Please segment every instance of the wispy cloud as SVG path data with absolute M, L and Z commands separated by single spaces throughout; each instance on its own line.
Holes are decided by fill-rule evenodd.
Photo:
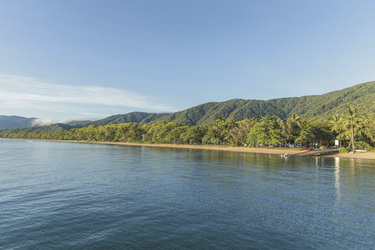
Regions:
M 115 88 L 95 86 L 73 86 L 58 84 L 47 83 L 34 78 L 21 76 L 0 74 L 0 106 L 5 107 L 9 106 L 13 107 L 18 107 L 44 109 L 48 110 L 48 105 L 54 105 L 54 112 L 65 112 L 64 106 L 80 105 L 84 106 L 97 105 L 124 107 L 131 108 L 135 110 L 139 109 L 162 112 L 170 111 L 173 109 L 158 102 L 155 98 L 141 95 L 137 93 Z
M 32 121 L 32 126 L 45 126 L 60 122 L 62 121 L 54 120 L 38 119 L 36 119 Z

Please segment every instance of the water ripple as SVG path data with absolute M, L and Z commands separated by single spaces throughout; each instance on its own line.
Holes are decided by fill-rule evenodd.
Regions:
M 49 249 L 53 248 L 80 249 L 146 249 L 243 249 L 350 248 L 374 248 L 375 230 L 375 172 L 368 161 L 357 161 L 314 158 L 310 159 L 298 158 L 286 160 L 276 156 L 228 152 L 116 146 L 68 143 L 7 141 L 0 140 L 0 190 L 0 248 L 11 249 L 26 248 Z

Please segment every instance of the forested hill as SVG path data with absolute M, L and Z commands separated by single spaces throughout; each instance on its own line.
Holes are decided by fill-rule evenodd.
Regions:
M 122 115 L 116 115 L 100 120 L 85 124 L 88 125 L 105 125 L 132 122 L 143 124 L 149 124 L 159 120 L 172 121 L 179 123 L 185 123 L 191 125 L 196 125 L 211 124 L 217 117 L 229 118 L 234 117 L 238 120 L 255 117 L 259 119 L 264 116 L 270 116 L 275 115 L 281 118 L 285 118 L 294 113 L 303 118 L 326 119 L 331 119 L 334 114 L 345 113 L 346 108 L 350 105 L 356 108 L 359 115 L 366 115 L 375 112 L 375 81 L 356 85 L 352 87 L 320 95 L 297 97 L 273 99 L 265 101 L 263 100 L 251 100 L 235 99 L 222 102 L 211 102 L 199 105 L 185 110 L 170 114 L 162 113 L 152 113 L 134 112 Z
M 17 116 L 10 116 L 0 115 L 0 128 L 13 128 L 30 127 L 35 126 L 35 120 L 37 120 L 37 118 L 28 118 Z
M 223 102 L 211 102 L 199 105 L 185 110 L 170 114 L 164 113 L 152 113 L 134 112 L 122 115 L 115 115 L 93 122 L 86 122 L 69 123 L 70 126 L 55 127 L 51 126 L 43 127 L 43 131 L 53 131 L 61 129 L 67 129 L 70 127 L 82 127 L 92 125 L 97 125 L 95 126 L 114 124 L 134 122 L 141 125 L 146 124 L 150 124 L 160 120 L 171 121 L 182 124 L 195 125 L 211 124 L 217 117 L 228 118 L 234 117 L 238 120 L 242 120 L 248 118 L 260 118 L 264 116 L 271 116 L 275 115 L 281 118 L 285 118 L 294 113 L 302 118 L 321 119 L 331 119 L 333 115 L 345 113 L 348 106 L 351 105 L 356 108 L 358 115 L 367 115 L 375 112 L 375 81 L 353 86 L 349 88 L 320 95 L 286 98 L 273 99 L 265 101 L 259 100 L 249 100 L 235 99 Z M 19 121 L 17 125 L 9 125 L 4 128 L 14 127 L 26 127 L 31 120 L 18 120 L 19 116 L 14 118 Z M 0 126 L 1 124 L 1 116 L 0 117 Z
M 94 122 L 90 122 L 84 125 L 87 125 L 85 126 L 92 125 L 99 126 L 106 125 L 123 123 L 127 123 L 131 122 L 138 123 L 142 125 L 145 124 L 149 124 L 163 117 L 165 117 L 169 115 L 168 113 L 155 113 L 135 112 L 131 112 L 131 113 L 120 115 L 114 115 Z
M 270 116 L 275 115 L 281 118 L 285 118 L 294 113 L 303 118 L 326 119 L 331 119 L 334 114 L 345 113 L 346 108 L 350 105 L 356 108 L 359 115 L 366 115 L 375 112 L 375 81 L 353 86 L 349 88 L 320 95 L 274 99 L 265 101 L 259 100 L 249 100 L 235 99 L 223 102 L 212 102 L 204 104 L 182 111 L 178 112 L 159 118 L 159 120 L 164 120 L 173 121 L 177 123 L 185 123 L 191 125 L 211 124 L 217 117 L 229 118 L 234 117 L 238 120 L 254 117 L 259 119 L 263 116 Z
M 77 127 L 64 124 L 62 124 L 56 123 L 58 124 L 54 124 L 46 126 L 23 127 L 15 128 L 4 128 L 0 129 L 0 134 L 6 134 L 21 133 L 40 132 L 49 132 L 66 131 Z

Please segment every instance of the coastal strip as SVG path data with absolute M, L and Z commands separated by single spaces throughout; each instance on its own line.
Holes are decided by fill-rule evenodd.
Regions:
M 155 144 L 147 143 L 139 143 L 117 142 L 98 142 L 76 141 L 68 141 L 71 142 L 92 143 L 95 144 L 118 145 L 136 146 L 157 147 L 171 148 L 192 149 L 207 150 L 228 151 L 237 152 L 252 153 L 273 154 L 277 155 L 286 154 L 293 155 L 301 153 L 298 148 L 291 148 L 277 147 L 273 148 L 261 147 L 255 148 L 245 147 L 241 147 L 210 145 L 204 145 L 182 144 L 163 144 L 153 143 Z M 343 153 L 339 153 L 327 155 L 319 156 L 317 157 L 338 157 L 343 158 L 366 159 L 375 160 L 375 153 L 367 152 L 360 152 L 355 154 Z
M 39 141 L 66 142 L 79 143 L 97 144 L 127 146 L 135 146 L 156 147 L 171 148 L 190 149 L 205 150 L 228 151 L 234 152 L 253 153 L 269 154 L 280 155 L 288 154 L 292 156 L 297 155 L 301 153 L 298 148 L 292 148 L 276 147 L 272 148 L 264 147 L 253 148 L 249 147 L 238 147 L 222 145 L 206 145 L 184 144 L 143 143 L 116 142 L 79 141 L 73 140 L 55 140 L 33 139 L 18 139 L 16 140 Z M 344 153 L 339 153 L 313 157 L 332 157 L 360 159 L 364 159 L 375 160 L 375 153 L 371 152 L 358 152 L 354 154 Z M 8 139 L 6 138 L 0 138 L 1 139 Z

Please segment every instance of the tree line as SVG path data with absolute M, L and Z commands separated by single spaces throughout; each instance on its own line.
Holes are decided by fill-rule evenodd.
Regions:
M 265 116 L 260 119 L 247 119 L 238 121 L 234 118 L 225 119 L 220 117 L 209 125 L 193 126 L 165 121 L 159 121 L 150 125 L 140 125 L 136 123 L 125 123 L 101 126 L 90 125 L 86 127 L 54 132 L 43 132 L 39 131 L 12 133 L 0 132 L 0 137 L 7 138 L 41 139 L 54 140 L 71 140 L 86 141 L 119 142 L 160 143 L 187 144 L 206 144 L 256 147 L 294 144 L 298 144 L 308 147 L 329 147 L 335 145 L 335 140 L 339 140 L 340 147 L 349 147 L 353 150 L 358 149 L 372 149 L 375 145 L 375 114 L 366 118 L 358 116 L 353 108 L 349 107 L 346 114 L 337 114 L 330 120 L 301 119 L 297 114 L 291 114 L 287 119 L 282 119 L 276 116 Z

